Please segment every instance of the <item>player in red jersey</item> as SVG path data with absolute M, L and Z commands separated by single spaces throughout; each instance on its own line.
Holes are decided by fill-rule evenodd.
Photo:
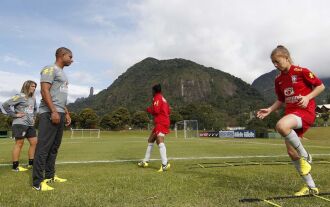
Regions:
M 161 167 L 158 172 L 162 172 L 168 170 L 170 167 L 170 163 L 168 163 L 166 152 L 166 148 L 164 143 L 164 139 L 165 135 L 169 133 L 170 120 L 169 115 L 170 117 L 170 108 L 166 100 L 163 96 L 161 92 L 161 84 L 156 84 L 158 85 L 153 86 L 152 90 L 153 94 L 153 101 L 152 106 L 147 108 L 147 112 L 151 114 L 154 118 L 154 128 L 148 140 L 148 146 L 146 152 L 145 157 L 142 161 L 138 163 L 138 166 L 143 167 L 148 167 L 151 153 L 155 140 L 159 148 L 161 157 L 162 163 Z
M 310 70 L 294 65 L 289 52 L 284 46 L 279 45 L 271 52 L 271 59 L 274 65 L 281 73 L 275 78 L 275 90 L 278 99 L 268 108 L 260 109 L 257 113 L 258 118 L 263 119 L 271 113 L 281 107 L 284 102 L 285 104 L 285 115 L 276 123 L 276 130 L 285 138 L 285 142 L 288 154 L 297 170 L 307 184 L 299 191 L 295 193 L 296 196 L 300 196 L 312 194 L 318 194 L 319 190 L 316 186 L 310 173 L 312 159 L 310 154 L 304 148 L 299 137 L 302 137 L 304 132 L 312 125 L 315 119 L 315 102 L 314 98 L 320 94 L 325 88 L 323 84 Z

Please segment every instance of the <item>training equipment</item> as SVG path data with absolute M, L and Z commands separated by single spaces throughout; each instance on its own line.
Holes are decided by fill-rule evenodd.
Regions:
M 165 165 L 162 164 L 160 168 L 157 172 L 161 172 L 168 171 L 169 170 L 171 166 L 170 163 L 168 163 Z
M 78 138 L 100 138 L 100 129 L 71 129 L 71 139 Z
M 138 163 L 138 166 L 141 167 L 145 168 L 149 166 L 148 162 L 147 162 L 142 161 Z
M 15 169 L 12 169 L 12 171 L 17 172 L 23 172 L 28 170 L 29 169 L 19 166 Z
M 181 120 L 183 121 L 176 122 L 174 127 L 176 138 L 180 137 L 180 138 L 182 137 L 186 139 L 190 138 L 194 138 L 199 137 L 198 130 L 198 121 L 196 120 Z
M 307 160 L 306 162 L 306 159 L 302 157 L 301 157 L 299 161 L 300 167 L 300 175 L 307 175 L 311 170 L 311 166 Z
M 312 195 L 316 195 L 320 193 L 319 192 L 318 188 L 314 187 L 316 188 L 309 188 L 309 187 L 305 185 L 302 189 L 294 194 L 296 196 Z

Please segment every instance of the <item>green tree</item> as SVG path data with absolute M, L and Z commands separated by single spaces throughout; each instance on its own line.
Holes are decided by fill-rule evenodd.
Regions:
M 248 121 L 249 121 L 249 114 L 247 113 L 244 113 L 237 115 L 237 125 L 241 127 L 245 127 L 246 126 Z
M 90 129 L 94 129 L 98 127 L 99 118 L 98 117 L 96 113 L 93 109 L 89 108 L 84 108 L 79 114 L 79 120 L 80 126 L 81 128 Z
M 200 128 L 205 129 L 203 128 L 207 129 L 218 130 L 224 127 L 224 122 L 223 117 L 224 117 L 217 109 L 212 106 L 207 104 L 203 104 L 198 107 L 197 114 L 197 119 L 199 123 Z
M 183 116 L 177 111 L 176 110 L 172 110 L 170 116 L 170 120 L 172 128 L 176 122 L 181 121 L 183 120 Z
M 79 116 L 78 114 L 74 112 L 70 112 L 71 122 L 71 128 L 78 128 L 79 126 Z
M 121 130 L 125 128 L 126 126 L 130 124 L 131 117 L 129 111 L 124 107 L 119 107 L 108 116 L 110 117 L 104 117 L 103 122 L 103 126 L 108 126 L 110 129 L 115 130 Z
M 329 114 L 329 112 L 325 111 L 321 113 L 321 117 L 324 122 L 324 126 L 328 126 Z
M 143 111 L 138 111 L 134 113 L 132 117 L 132 124 L 136 127 L 141 129 L 143 128 L 147 128 L 147 124 L 150 122 L 147 112 Z
M 255 130 L 256 132 L 256 136 L 259 137 L 265 137 L 269 136 L 267 134 L 268 132 L 267 123 L 262 120 L 261 120 L 257 118 L 252 118 L 254 119 L 251 119 L 248 123 L 246 127 L 247 130 Z
M 104 129 L 109 130 L 111 129 L 113 125 L 112 120 L 113 122 L 112 118 L 112 114 L 110 113 L 109 113 L 104 116 L 102 118 L 100 122 L 100 126 Z
M 275 127 L 277 123 L 281 117 L 281 116 L 280 112 L 276 111 L 277 112 L 274 112 L 270 114 L 263 120 L 266 124 L 268 129 L 275 129 Z
M 120 123 L 118 127 L 121 129 L 122 129 L 126 126 L 130 124 L 131 118 L 131 116 L 127 108 L 123 107 L 120 107 L 116 109 L 113 113 L 113 117 L 121 122 L 118 123 Z
M 196 119 L 198 118 L 197 114 L 198 110 L 198 106 L 195 104 L 189 104 L 185 106 L 180 108 L 179 111 L 179 112 L 182 116 L 184 120 L 191 120 Z
M 216 113 L 212 106 L 208 105 L 201 105 L 203 106 L 199 106 L 197 110 L 197 118 L 199 122 L 199 126 L 202 128 L 209 129 L 214 129 L 214 124 L 216 121 L 216 115 L 213 115 Z
M 197 120 L 199 124 L 199 128 L 202 129 L 214 129 L 214 130 L 223 128 L 225 125 L 224 119 L 225 115 L 212 106 L 208 104 L 197 105 L 195 104 L 190 104 L 186 106 L 179 109 L 180 114 L 182 115 L 183 119 L 188 120 Z
M 316 117 L 315 121 L 313 125 L 313 126 L 320 127 L 324 126 L 325 125 L 324 120 L 320 117 Z
M 1 109 L 0 112 L 0 130 L 9 130 L 11 126 L 11 119 L 10 117 L 5 115 L 1 113 Z

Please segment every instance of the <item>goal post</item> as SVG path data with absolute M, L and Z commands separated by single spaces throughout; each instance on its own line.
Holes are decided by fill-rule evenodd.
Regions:
M 71 139 L 78 138 L 100 138 L 100 129 L 71 129 L 71 137 L 70 137 Z
M 176 122 L 174 127 L 176 139 L 177 138 L 183 137 L 184 139 L 193 138 L 199 137 L 198 132 L 198 121 L 196 120 L 181 120 L 183 121 Z

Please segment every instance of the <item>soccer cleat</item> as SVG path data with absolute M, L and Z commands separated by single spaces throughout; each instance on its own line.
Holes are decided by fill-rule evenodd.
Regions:
M 55 182 L 62 183 L 67 181 L 67 179 L 61 178 L 59 178 L 59 177 L 55 175 L 54 178 L 45 179 L 46 184 L 47 183 L 51 183 Z
M 49 191 L 54 190 L 54 188 L 48 185 L 46 181 L 46 178 L 45 180 L 41 182 L 39 187 L 33 186 L 32 188 L 37 191 Z
M 19 166 L 15 169 L 12 169 L 12 171 L 17 172 L 23 172 L 28 170 L 29 169 Z
M 68 181 L 66 180 L 68 179 L 60 178 L 59 177 L 55 175 L 53 179 L 53 182 L 59 182 L 60 183 Z
M 302 175 L 303 176 L 308 174 L 311 170 L 311 166 L 309 162 L 304 158 L 302 158 L 304 157 L 300 158 L 299 162 L 300 166 L 300 175 Z
M 310 188 L 306 186 L 305 185 L 302 189 L 294 194 L 296 196 L 312 195 L 316 195 L 320 193 L 319 192 L 318 188 L 314 187 L 316 188 Z
M 171 163 L 168 163 L 165 165 L 162 164 L 160 168 L 157 172 L 161 172 L 168 171 L 169 170 L 171 165 L 169 164 Z
M 144 161 L 142 161 L 138 163 L 138 166 L 141 167 L 145 168 L 149 166 L 149 163 Z

